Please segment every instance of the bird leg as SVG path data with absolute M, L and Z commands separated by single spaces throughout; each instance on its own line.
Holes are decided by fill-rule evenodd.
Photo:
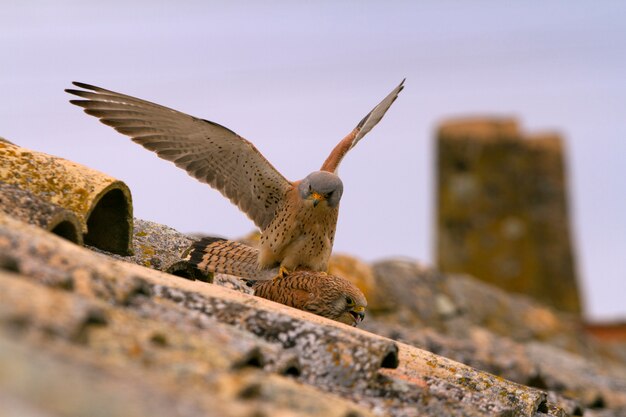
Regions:
M 279 281 L 283 278 L 289 274 L 289 270 L 285 267 L 281 265 L 277 274 L 273 279 L 274 282 L 278 282 Z

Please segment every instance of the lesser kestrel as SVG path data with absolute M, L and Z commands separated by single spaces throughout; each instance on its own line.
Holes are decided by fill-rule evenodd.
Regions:
M 360 290 L 348 280 L 335 275 L 330 275 L 323 273 L 303 270 L 299 270 L 289 274 L 280 280 L 258 281 L 253 284 L 254 295 L 296 308 L 353 326 L 357 326 L 363 321 L 367 304 L 366 298 Z
M 161 157 L 174 163 L 195 178 L 215 188 L 243 211 L 261 230 L 259 265 L 262 270 L 279 266 L 282 273 L 299 269 L 326 271 L 334 239 L 339 205 L 343 190 L 342 182 L 336 173 L 339 165 L 346 153 L 353 147 L 379 122 L 403 88 L 404 79 L 388 96 L 360 121 L 356 127 L 334 148 L 320 169 L 297 181 L 289 181 L 273 167 L 251 143 L 227 128 L 215 123 L 194 117 L 163 106 L 87 84 L 77 82 L 73 84 L 85 90 L 67 89 L 68 93 L 84 98 L 84 100 L 70 100 L 73 104 L 83 107 L 86 113 L 99 118 L 101 122 L 110 126 Z
M 320 272 L 301 270 L 294 271 L 279 280 L 265 280 L 275 273 L 270 270 L 261 270 L 258 266 L 258 257 L 259 249 L 240 243 L 219 238 L 208 237 L 194 243 L 187 259 L 194 266 L 203 272 L 220 273 L 238 276 L 248 280 L 253 280 L 252 286 L 255 295 L 334 320 L 355 326 L 363 320 L 367 303 L 365 296 L 354 284 L 344 278 Z

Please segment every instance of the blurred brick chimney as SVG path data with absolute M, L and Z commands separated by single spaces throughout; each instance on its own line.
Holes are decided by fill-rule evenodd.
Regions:
M 447 121 L 440 126 L 437 135 L 437 226 L 436 249 L 438 266 L 444 272 L 467 273 L 509 291 L 526 294 L 564 311 L 580 314 L 582 309 L 578 288 L 573 247 L 571 239 L 563 142 L 558 134 L 522 135 L 514 118 L 472 118 Z

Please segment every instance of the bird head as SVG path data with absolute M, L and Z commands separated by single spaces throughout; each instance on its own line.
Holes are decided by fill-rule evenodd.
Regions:
M 356 327 L 363 321 L 367 304 L 367 300 L 361 291 L 349 281 L 345 281 L 336 289 L 328 288 L 329 292 L 334 296 L 333 300 L 329 306 L 333 313 L 328 317 L 338 321 Z
M 315 208 L 321 203 L 326 202 L 328 206 L 333 208 L 338 206 L 343 192 L 343 185 L 341 179 L 336 175 L 332 173 L 324 171 L 315 171 L 303 179 L 298 186 L 299 193 L 301 198 L 306 201 L 310 201 Z

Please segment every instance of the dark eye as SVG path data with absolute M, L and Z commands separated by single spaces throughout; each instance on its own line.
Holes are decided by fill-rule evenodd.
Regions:
M 326 198 L 330 198 L 333 194 L 333 191 L 330 192 L 326 194 Z
M 310 184 L 308 187 L 309 192 L 313 191 L 312 190 L 312 188 Z
M 354 300 L 350 297 L 348 297 L 350 296 L 346 297 L 346 301 L 348 305 L 352 305 L 354 304 Z

